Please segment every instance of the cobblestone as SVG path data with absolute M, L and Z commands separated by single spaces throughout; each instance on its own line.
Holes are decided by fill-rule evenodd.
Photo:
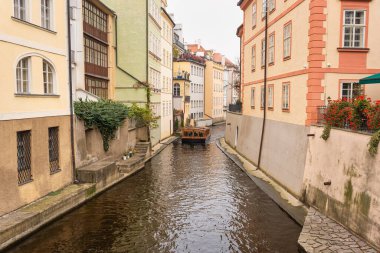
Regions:
M 311 207 L 306 218 L 304 226 L 298 241 L 299 245 L 308 253 L 327 252 L 333 252 L 342 253 L 340 252 L 374 253 L 379 252 L 364 241 L 347 230 L 344 227 L 320 213 Z

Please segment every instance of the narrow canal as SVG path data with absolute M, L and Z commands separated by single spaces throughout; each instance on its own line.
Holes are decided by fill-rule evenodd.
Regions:
M 81 252 L 95 253 L 122 252 L 256 252 L 283 252 L 287 253 L 297 252 L 297 241 L 301 228 L 292 220 L 232 162 L 212 142 L 205 146 L 195 146 L 173 143 L 151 161 L 143 171 L 119 184 L 98 197 L 41 230 L 9 251 L 10 253 Z M 224 127 L 213 127 L 213 140 L 223 135 Z

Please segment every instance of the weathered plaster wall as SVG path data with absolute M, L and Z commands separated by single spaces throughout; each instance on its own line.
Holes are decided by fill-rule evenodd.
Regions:
M 263 146 L 261 166 L 262 170 L 296 196 L 301 198 L 302 194 L 302 187 L 307 146 L 308 142 L 307 136 L 309 129 L 304 126 L 286 123 L 272 120 L 268 120 L 266 124 L 265 135 Z M 237 114 L 227 113 L 226 141 L 240 153 L 256 165 L 258 160 L 262 122 L 262 119 L 249 116 L 244 116 Z
M 339 130 L 332 130 L 329 139 L 325 141 L 319 137 L 322 135 L 323 127 L 311 127 L 310 133 L 315 133 L 315 138 L 310 138 L 306 162 L 304 183 L 305 185 L 305 199 L 307 203 L 316 207 L 325 214 L 341 223 L 360 235 L 380 247 L 380 154 L 373 158 L 369 155 L 367 145 L 370 139 L 369 135 L 355 133 Z M 323 183 L 331 181 L 331 185 L 327 186 Z
M 147 132 L 146 128 L 135 128 L 131 121 L 126 121 L 117 133 L 115 139 L 110 142 L 110 147 L 108 152 L 105 152 L 103 148 L 103 142 L 102 137 L 100 133 L 97 129 L 86 130 L 84 126 L 83 121 L 76 119 L 75 124 L 76 153 L 76 167 L 79 168 L 87 165 L 95 160 L 100 160 L 107 157 L 114 158 L 121 158 L 124 152 L 128 150 L 131 146 L 133 148 L 138 141 L 146 141 L 148 140 L 146 132 Z
M 1 142 L 0 151 L 0 177 L 1 181 L 0 188 L 0 216 L 5 214 L 32 202 L 52 192 L 60 189 L 69 184 L 73 181 L 72 172 L 71 154 L 70 135 L 70 120 L 69 116 L 50 117 L 4 121 L 0 121 L 0 138 Z M 31 130 L 31 167 L 32 181 L 23 185 L 18 185 L 17 131 Z M 48 127 L 59 127 L 59 164 L 61 171 L 57 173 L 51 174 L 49 164 L 49 150 Z

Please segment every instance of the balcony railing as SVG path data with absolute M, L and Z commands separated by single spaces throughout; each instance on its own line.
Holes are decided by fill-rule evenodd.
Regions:
M 242 111 L 242 105 L 241 103 L 237 103 L 235 104 L 229 104 L 229 106 L 228 110 L 231 112 L 241 113 Z

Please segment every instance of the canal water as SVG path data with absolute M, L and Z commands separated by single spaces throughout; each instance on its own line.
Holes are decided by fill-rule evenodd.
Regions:
M 171 144 L 148 164 L 144 170 L 114 187 L 36 233 L 9 251 L 11 253 L 87 252 L 92 253 L 125 252 L 235 252 L 279 252 L 290 253 L 297 252 L 297 239 L 302 229 L 291 219 L 263 192 L 254 184 L 252 180 L 222 153 L 215 144 L 215 139 L 223 136 L 224 126 L 213 127 L 213 135 L 211 143 L 205 146 L 199 145 L 183 145 L 179 142 Z

